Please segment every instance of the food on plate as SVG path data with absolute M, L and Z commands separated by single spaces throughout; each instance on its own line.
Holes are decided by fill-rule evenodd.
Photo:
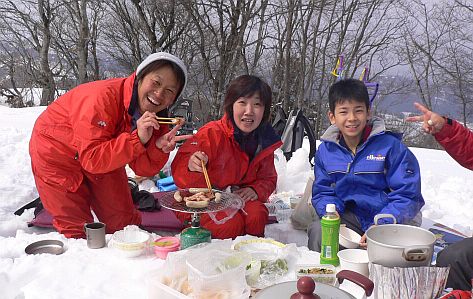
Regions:
M 183 199 L 179 191 L 176 191 L 174 194 L 174 198 L 177 202 L 181 202 Z
M 204 208 L 208 206 L 210 201 L 214 199 L 216 203 L 221 202 L 222 198 L 222 194 L 218 192 L 214 192 L 213 190 L 209 191 L 209 189 L 205 188 L 189 188 L 188 192 L 183 190 L 184 194 L 180 191 L 176 191 L 173 196 L 176 202 L 180 202 L 184 201 L 187 207 L 194 208 Z M 185 196 L 186 192 L 187 194 L 191 193 L 191 196 Z
M 209 202 L 207 201 L 186 201 L 186 206 L 190 208 L 204 208 L 208 206 L 209 204 Z
M 188 207 L 195 208 L 204 208 L 208 206 L 211 199 L 215 198 L 215 195 L 211 192 L 200 192 L 188 197 L 184 197 L 184 201 L 186 202 L 186 206 Z
M 189 192 L 191 193 L 195 193 L 193 194 L 203 192 L 207 192 L 210 190 L 207 188 L 189 188 Z
M 217 192 L 216 194 L 215 192 L 215 202 L 217 203 L 221 202 L 221 200 L 222 194 Z

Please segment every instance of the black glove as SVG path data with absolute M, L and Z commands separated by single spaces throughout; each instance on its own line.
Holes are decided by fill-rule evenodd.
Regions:
M 141 191 L 136 192 L 134 197 L 133 200 L 135 204 L 138 204 L 138 210 L 143 211 L 149 211 L 160 210 L 161 208 L 159 201 L 157 201 L 151 193 L 145 190 L 141 190 Z

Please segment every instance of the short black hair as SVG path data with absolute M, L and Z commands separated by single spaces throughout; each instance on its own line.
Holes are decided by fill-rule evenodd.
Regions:
M 335 113 L 335 106 L 346 101 L 353 101 L 366 104 L 367 112 L 370 108 L 370 102 L 367 88 L 363 82 L 359 80 L 351 78 L 343 79 L 338 81 L 331 86 L 329 90 L 329 108 L 332 113 Z
M 244 97 L 248 97 L 254 95 L 255 93 L 259 93 L 261 103 L 263 104 L 265 108 L 262 120 L 262 123 L 269 120 L 271 106 L 272 100 L 272 92 L 270 86 L 265 82 L 257 76 L 249 75 L 241 75 L 230 82 L 226 92 L 223 107 L 224 110 L 231 119 L 233 119 L 233 105 L 239 98 Z

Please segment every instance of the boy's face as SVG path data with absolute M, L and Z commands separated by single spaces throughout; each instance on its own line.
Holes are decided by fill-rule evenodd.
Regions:
M 370 116 L 370 112 L 367 108 L 364 103 L 351 100 L 343 100 L 335 105 L 334 114 L 329 110 L 329 118 L 332 125 L 334 124 L 338 127 L 346 142 L 353 144 L 358 144 L 362 137 L 363 131 L 368 121 Z

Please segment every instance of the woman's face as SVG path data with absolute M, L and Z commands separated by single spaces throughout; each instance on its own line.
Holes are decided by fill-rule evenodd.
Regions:
M 260 124 L 262 120 L 264 114 L 265 108 L 262 102 L 261 103 L 259 92 L 257 92 L 251 96 L 245 97 L 241 97 L 236 100 L 233 105 L 233 118 L 235 123 L 240 130 L 246 134 L 250 133 L 256 129 Z
M 150 72 L 143 77 L 138 84 L 138 100 L 140 112 L 142 114 L 146 111 L 148 111 L 156 113 L 165 109 L 171 105 L 175 100 L 180 87 L 177 79 L 171 67 L 166 65 Z

